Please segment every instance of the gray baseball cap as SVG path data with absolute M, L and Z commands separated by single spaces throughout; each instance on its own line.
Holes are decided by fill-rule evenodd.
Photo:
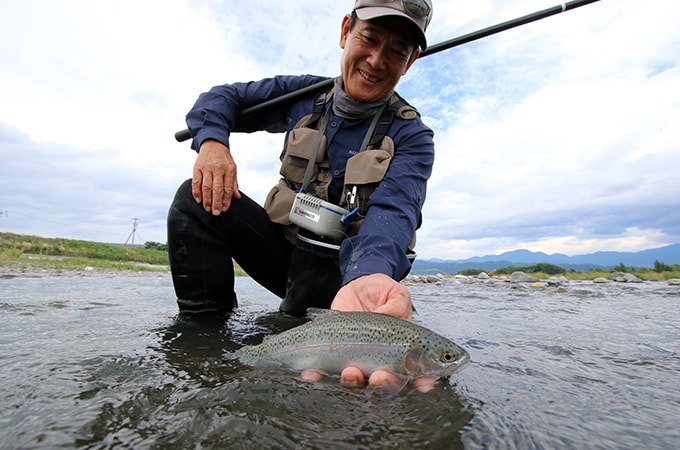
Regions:
M 427 47 L 427 42 L 425 32 L 431 20 L 433 7 L 431 0 L 356 0 L 353 11 L 356 12 L 358 18 L 362 20 L 369 20 L 384 16 L 397 16 L 406 18 L 416 25 L 419 32 L 419 45 L 423 50 Z

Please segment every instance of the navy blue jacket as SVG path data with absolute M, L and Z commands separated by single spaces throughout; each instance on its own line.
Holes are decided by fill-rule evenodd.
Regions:
M 398 281 L 408 274 L 411 265 L 406 257 L 406 250 L 421 222 L 421 211 L 426 197 L 426 182 L 431 174 L 434 157 L 433 132 L 418 118 L 406 120 L 395 117 L 388 133 L 395 143 L 395 154 L 384 178 L 371 196 L 367 216 L 357 235 L 343 240 L 340 252 L 340 267 L 344 284 L 360 276 L 381 272 Z M 187 117 L 187 123 L 193 137 L 192 148 L 198 151 L 203 141 L 213 138 L 229 147 L 230 132 L 265 130 L 271 132 L 289 132 L 300 119 L 313 111 L 314 96 L 274 109 L 259 117 L 256 124 L 249 123 L 246 128 L 236 126 L 236 119 L 241 110 L 327 79 L 323 77 L 305 75 L 301 76 L 279 76 L 259 81 L 218 86 L 201 95 Z M 327 149 L 334 181 L 328 193 L 330 200 L 336 203 L 342 189 L 347 159 L 357 153 L 373 117 L 355 120 L 344 119 L 332 113 L 326 131 Z

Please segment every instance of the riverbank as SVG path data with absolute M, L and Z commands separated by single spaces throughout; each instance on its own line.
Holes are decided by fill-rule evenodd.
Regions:
M 151 272 L 168 273 L 170 268 L 165 244 L 147 243 L 143 246 L 132 246 L 55 238 L 49 238 L 0 232 L 0 274 L 15 273 L 59 273 L 64 272 L 77 273 L 126 272 Z M 626 268 L 631 275 L 643 281 L 667 281 L 680 279 L 680 270 L 656 271 L 650 268 Z M 560 276 L 568 280 L 582 280 L 611 279 L 615 271 L 599 271 L 579 272 L 569 271 Z M 552 275 L 538 272 L 529 274 L 540 282 L 544 282 L 550 279 Z M 235 264 L 235 276 L 247 276 L 247 274 Z M 469 275 L 441 274 L 440 277 L 464 277 Z M 430 274 L 420 277 L 431 277 Z
M 164 244 L 148 242 L 143 246 L 133 246 L 56 238 L 49 238 L 0 232 L 0 274 L 45 273 L 75 273 L 79 274 L 102 273 L 170 273 L 167 250 Z M 235 264 L 235 276 L 246 276 L 245 272 Z
M 49 274 L 72 273 L 78 274 L 99 273 L 123 273 L 127 272 L 134 273 L 170 273 L 169 265 L 155 265 L 146 263 L 102 260 L 87 258 L 57 257 L 57 258 L 32 254 L 24 254 L 16 257 L 7 257 L 0 254 L 0 274 Z
M 439 284 L 446 283 L 452 280 L 458 283 L 479 283 L 483 284 L 506 283 L 524 288 L 527 287 L 539 289 L 546 288 L 553 288 L 557 291 L 562 291 L 573 282 L 585 281 L 594 285 L 617 284 L 636 284 L 645 283 L 666 284 L 670 286 L 680 286 L 680 278 L 643 280 L 631 273 L 613 272 L 608 276 L 599 276 L 591 278 L 577 277 L 571 279 L 566 276 L 554 276 L 548 277 L 540 273 L 541 277 L 529 275 L 521 271 L 517 271 L 508 276 L 504 275 L 490 275 L 483 272 L 478 275 L 459 275 L 449 276 L 441 274 L 433 275 L 409 275 L 404 279 L 403 283 L 410 286 L 420 284 Z
M 55 238 L 47 238 L 9 233 L 0 233 L 0 270 L 16 272 L 103 271 L 169 271 L 167 251 L 153 246 L 132 246 Z
M 119 272 L 123 271 L 138 272 L 169 272 L 167 251 L 139 246 L 128 246 L 76 240 L 46 238 L 8 233 L 0 233 L 0 273 L 26 273 L 47 272 L 51 273 L 68 272 Z

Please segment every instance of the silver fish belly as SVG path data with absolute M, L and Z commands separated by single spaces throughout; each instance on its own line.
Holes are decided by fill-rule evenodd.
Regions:
M 423 375 L 441 377 L 447 376 L 465 367 L 469 361 L 469 354 L 451 340 L 411 321 L 377 313 L 324 311 L 311 321 L 276 335 L 266 337 L 260 345 L 241 348 L 235 355 L 245 364 L 255 366 L 275 364 L 296 370 L 317 369 L 332 374 L 338 374 L 349 365 L 359 367 L 367 375 L 378 369 L 387 369 L 399 374 L 415 377 Z

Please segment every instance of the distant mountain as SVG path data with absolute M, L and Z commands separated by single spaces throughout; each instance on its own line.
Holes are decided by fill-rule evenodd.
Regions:
M 464 260 L 443 260 L 439 259 L 423 260 L 416 259 L 413 267 L 412 274 L 438 272 L 452 274 L 458 273 L 462 270 L 472 268 L 488 271 L 510 266 L 522 266 L 543 263 L 555 264 L 563 267 L 568 270 L 585 271 L 595 268 L 610 269 L 619 264 L 631 267 L 653 267 L 656 260 L 668 264 L 680 264 L 680 244 L 674 244 L 668 246 L 636 252 L 598 252 L 584 255 L 570 256 L 558 253 L 549 255 L 542 252 L 532 252 L 524 249 L 511 251 L 496 255 L 469 258 Z

